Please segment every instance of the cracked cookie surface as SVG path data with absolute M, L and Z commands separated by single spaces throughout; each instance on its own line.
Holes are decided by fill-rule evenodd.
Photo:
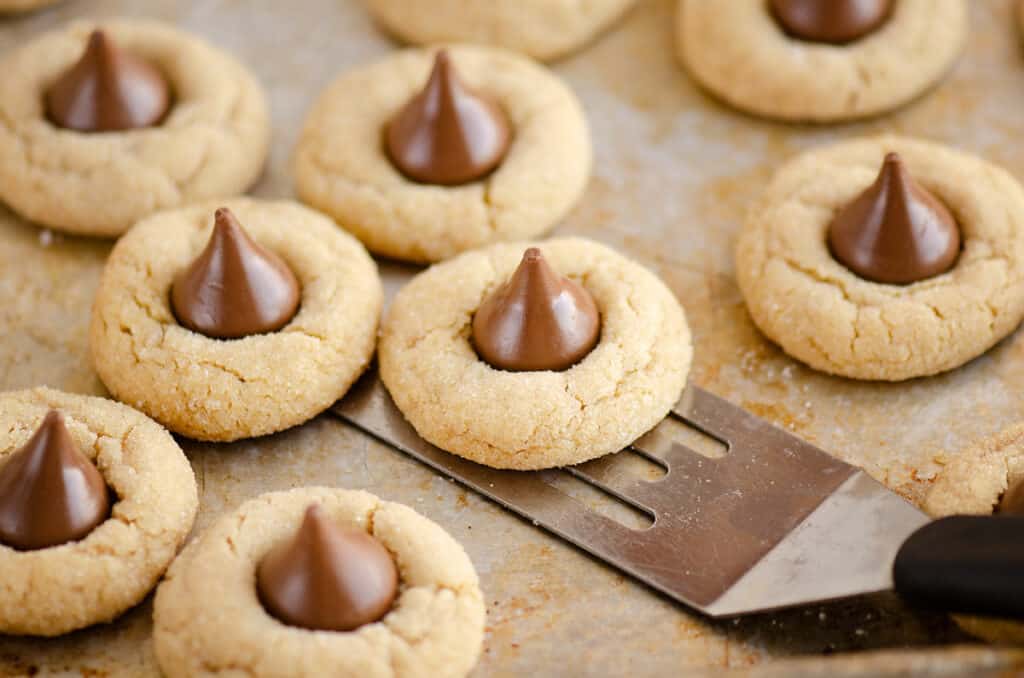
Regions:
M 83 453 L 94 462 L 117 497 L 109 518 L 81 540 L 33 551 L 18 551 L 0 544 L 0 634 L 54 636 L 113 619 L 141 601 L 156 584 L 191 529 L 198 507 L 196 482 L 187 458 L 166 430 L 137 411 L 109 400 L 39 388 L 32 390 L 0 393 L 0 464 L 27 441 L 50 409 L 60 410 L 71 435 Z
M 501 49 L 453 45 L 448 53 L 466 83 L 496 99 L 514 127 L 512 143 L 501 165 L 485 179 L 456 187 L 417 184 L 403 176 L 389 161 L 382 141 L 383 129 L 395 113 L 424 86 L 434 59 L 434 51 L 421 49 L 404 50 L 375 63 L 342 74 L 322 95 L 307 118 L 294 158 L 297 193 L 304 202 L 332 216 L 340 225 L 360 239 L 373 252 L 390 258 L 431 263 L 492 242 L 534 237 L 552 228 L 576 203 L 588 182 L 591 165 L 591 147 L 586 120 L 575 96 L 556 76 L 524 57 Z
M 579 49 L 608 27 L 634 5 L 636 0 L 592 0 L 582 3 L 577 0 L 436 0 L 412 2 L 405 0 L 364 0 L 364 4 L 377 21 L 388 31 L 404 41 L 419 45 L 453 42 L 488 44 L 520 52 L 541 60 L 557 59 Z
M 977 157 L 931 143 L 895 136 L 885 136 L 845 142 L 801 155 L 781 168 L 749 213 L 735 253 L 738 281 L 755 324 L 788 354 L 820 371 L 857 379 L 895 381 L 936 374 L 959 366 L 984 352 L 1016 328 L 1024 316 L 1024 190 L 1009 173 Z M 953 269 L 944 274 L 906 286 L 878 284 L 860 278 L 833 259 L 827 245 L 827 229 L 835 214 L 873 182 L 886 152 L 898 152 L 915 178 L 948 206 L 960 225 L 964 247 Z
M 90 328 L 90 347 L 96 372 L 115 397 L 142 410 L 175 432 L 198 440 L 227 441 L 267 434 L 295 426 L 319 414 L 341 397 L 364 370 L 373 355 L 383 293 L 376 266 L 363 247 L 326 217 L 295 203 L 262 201 L 240 198 L 161 213 L 142 221 L 119 241 L 108 259 L 95 300 Z M 210 239 L 214 210 L 219 207 L 229 207 L 252 238 L 284 259 L 302 285 L 300 307 L 293 319 L 279 331 L 227 341 L 208 338 L 178 325 L 170 305 L 170 290 L 174 277 L 197 257 Z
M 976 515 L 988 515 L 993 513 L 1007 489 L 1024 481 L 1024 424 L 1017 424 L 979 442 L 957 455 L 937 475 L 924 501 L 923 509 L 934 518 L 959 514 Z M 1002 644 L 1024 644 L 1024 622 L 960 615 L 953 615 L 954 619 L 966 632 L 990 642 Z
M 220 520 L 188 546 L 169 571 L 156 596 L 154 614 L 154 645 L 160 666 L 169 678 L 236 674 L 256 677 L 291 676 L 359 676 L 367 678 L 448 677 L 465 676 L 476 662 L 483 642 L 485 608 L 476 573 L 463 548 L 439 526 L 404 505 L 383 501 L 368 492 L 321 487 L 265 494 L 249 501 Z M 399 573 L 399 594 L 391 611 L 382 619 L 351 632 L 312 631 L 283 624 L 262 608 L 255 585 L 257 565 L 272 547 L 296 531 L 309 504 L 317 502 L 331 519 L 366 531 L 380 541 L 394 557 Z
M 950 70 L 965 44 L 968 26 L 967 3 L 963 0 L 900 0 L 894 4 L 892 15 L 878 30 L 857 41 L 841 46 L 804 41 L 787 35 L 772 16 L 767 0 L 681 0 L 677 17 L 677 53 L 696 82 L 736 108 L 765 117 L 799 121 L 831 122 L 860 118 L 892 110 L 912 100 L 940 80 Z
M 154 212 L 213 197 L 243 193 L 259 176 L 268 153 L 270 133 L 269 113 L 265 96 L 256 79 L 233 57 L 192 36 L 157 22 L 117 19 L 97 23 L 80 21 L 36 38 L 6 56 L 0 64 L 0 199 L 28 220 L 70 233 L 107 237 L 119 236 L 138 220 Z M 159 126 L 122 132 L 86 134 L 58 128 L 48 120 L 44 108 L 44 92 L 51 82 L 79 58 L 92 29 L 104 28 L 119 45 L 149 60 L 168 77 L 174 98 L 171 110 Z
M 495 468 L 536 469 L 570 465 L 622 449 L 658 423 L 678 401 L 686 382 L 692 355 L 691 338 L 683 310 L 670 290 L 651 272 L 602 245 L 584 239 L 559 239 L 540 243 L 507 243 L 468 253 L 424 271 L 399 292 L 384 322 L 379 350 L 380 374 L 396 404 L 424 440 L 455 454 Z M 509 278 L 529 246 L 539 247 L 554 270 L 582 284 L 593 296 L 602 318 L 600 343 L 581 361 L 566 371 L 507 372 L 493 368 L 478 357 L 470 341 L 472 318 L 484 299 Z

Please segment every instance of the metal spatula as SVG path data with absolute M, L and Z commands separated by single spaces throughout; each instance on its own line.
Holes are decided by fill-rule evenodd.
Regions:
M 893 562 L 900 553 L 897 571 L 901 592 L 952 611 L 990 612 L 1010 616 L 1024 614 L 1024 586 L 1019 582 L 1007 598 L 1007 581 L 1024 571 L 1024 549 L 1020 548 L 1024 518 L 957 518 L 931 523 L 908 543 L 907 539 L 930 521 L 922 512 L 857 469 L 697 386 L 690 385 L 670 415 L 726 445 L 726 456 L 712 460 L 675 441 L 663 423 L 635 443 L 631 450 L 663 466 L 668 473 L 656 481 L 625 480 L 615 470 L 618 455 L 611 455 L 565 470 L 654 517 L 650 529 L 634 530 L 591 509 L 554 486 L 546 472 L 496 471 L 440 450 L 421 439 L 398 411 L 376 373 L 366 375 L 333 410 L 341 419 L 430 466 L 680 602 L 718 618 L 834 599 L 893 588 Z M 1015 547 L 979 556 L 969 521 L 984 521 L 988 545 L 1011 542 Z M 994 594 L 990 591 L 993 571 L 1001 576 L 1004 588 Z M 950 550 L 945 535 L 957 536 L 961 547 Z

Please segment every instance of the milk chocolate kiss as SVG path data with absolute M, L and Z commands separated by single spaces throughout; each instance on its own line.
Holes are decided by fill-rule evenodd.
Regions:
M 92 462 L 81 453 L 67 430 L 59 413 L 50 410 L 38 429 L 24 446 L 12 454 L 0 468 L 0 543 L 19 550 L 41 549 L 81 539 L 106 520 L 110 512 L 110 499 L 107 486 L 101 474 Z
M 380 619 L 390 610 L 398 589 L 398 573 L 392 557 L 380 542 L 362 530 L 343 527 L 330 520 L 318 505 L 310 505 L 299 530 L 292 538 L 272 549 L 257 567 L 257 588 L 261 602 L 270 614 L 286 624 L 315 630 L 350 631 Z
M 197 259 L 175 279 L 171 292 L 172 307 L 179 324 L 212 338 L 229 339 L 276 331 L 288 323 L 295 314 L 300 300 L 300 287 L 296 277 L 281 258 L 253 241 L 242 228 L 230 210 L 223 208 L 216 210 L 214 228 L 209 243 Z
M 833 256 L 841 263 L 862 278 L 876 282 L 892 284 L 909 284 L 941 274 L 952 268 L 960 252 L 961 239 L 958 225 L 949 210 L 934 196 L 915 182 L 896 153 L 889 153 L 875 182 L 851 203 L 840 211 L 829 227 L 828 240 Z
M 600 336 L 600 316 L 593 298 L 581 285 L 554 273 L 537 247 L 526 250 L 520 264 L 509 281 L 484 301 L 473 318 L 472 327 L 473 344 L 479 356 L 493 367 L 510 371 L 564 370 L 578 362 L 594 348 Z
M 388 123 L 385 135 L 386 150 L 394 166 L 411 180 L 428 184 L 455 185 L 471 182 L 484 177 L 497 167 L 506 154 L 511 138 L 510 125 L 503 111 L 494 101 L 467 88 L 461 81 L 445 50 L 437 53 L 432 73 L 424 89 L 406 104 L 402 110 Z
M 60 77 L 44 95 L 48 116 L 58 126 L 83 132 L 103 132 L 127 130 L 152 126 L 160 122 L 169 108 L 171 96 L 167 81 L 160 71 L 146 61 L 118 48 L 102 30 L 96 30 L 91 35 L 81 59 Z
M 793 37 L 808 41 L 835 44 L 845 44 L 863 37 L 879 28 L 890 16 L 894 0 L 769 0 L 772 13 L 784 30 Z

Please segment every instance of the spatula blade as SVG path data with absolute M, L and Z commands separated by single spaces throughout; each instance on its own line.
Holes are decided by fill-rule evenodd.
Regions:
M 892 564 L 900 547 L 912 533 L 929 521 L 928 517 L 910 503 L 883 486 L 861 470 L 851 476 L 776 546 L 719 598 L 701 609 L 712 617 L 730 617 L 892 589 Z
M 674 599 L 712 616 L 731 616 L 878 591 L 891 586 L 891 565 L 897 547 L 911 532 L 927 520 L 922 513 L 854 467 L 698 387 L 690 385 L 671 415 L 727 446 L 729 452 L 720 459 L 708 459 L 663 434 L 661 425 L 635 443 L 632 449 L 662 463 L 668 473 L 658 481 L 626 480 L 612 471 L 618 454 L 562 471 L 599 488 L 655 518 L 652 527 L 634 530 L 589 508 L 548 481 L 549 473 L 502 471 L 479 465 L 434 447 L 419 437 L 400 413 L 376 374 L 370 371 L 332 410 L 336 415 L 370 435 L 415 458 Z

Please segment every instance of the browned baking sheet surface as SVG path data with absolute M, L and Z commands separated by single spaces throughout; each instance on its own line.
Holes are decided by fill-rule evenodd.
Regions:
M 982 154 L 1024 178 L 1024 61 L 1008 0 L 972 0 L 972 35 L 966 55 L 944 85 L 900 113 L 862 124 L 821 128 L 766 123 L 728 110 L 699 92 L 676 65 L 671 39 L 675 0 L 643 0 L 625 22 L 586 50 L 556 66 L 586 105 L 596 148 L 595 175 L 583 202 L 557 233 L 581 234 L 612 244 L 657 271 L 683 301 L 696 337 L 695 382 L 857 464 L 912 499 L 920 498 L 937 468 L 967 443 L 1020 418 L 1024 407 L 1024 342 L 1015 334 L 982 358 L 950 375 L 898 385 L 866 385 L 818 375 L 785 357 L 756 333 L 744 309 L 733 275 L 732 249 L 745 209 L 781 160 L 814 145 L 867 133 L 893 131 L 937 139 Z M 202 507 L 197 529 L 259 492 L 317 483 L 364 489 L 410 505 L 441 524 L 463 543 L 480 573 L 488 604 L 487 640 L 476 675 L 700 675 L 729 667 L 782 676 L 804 671 L 826 675 L 959 675 L 1024 665 L 1024 655 L 974 644 L 953 649 L 936 646 L 971 643 L 946 617 L 912 612 L 888 595 L 731 622 L 709 623 L 325 414 L 303 427 L 269 438 L 222 446 L 182 442 L 200 481 Z M 0 52 L 71 18 L 125 14 L 160 18 L 205 36 L 249 63 L 271 93 L 275 132 L 271 165 L 254 193 L 269 197 L 292 196 L 288 160 L 302 117 L 319 91 L 338 73 L 395 48 L 370 22 L 357 0 L 147 0 L 70 0 L 59 7 L 23 18 L 0 20 Z M 42 384 L 84 393 L 104 393 L 87 359 L 89 305 L 110 243 L 60 236 L 23 223 L 0 207 L 0 389 L 16 389 Z M 113 624 L 48 641 L 0 637 L 0 675 L 64 671 L 92 676 L 157 674 L 149 639 L 151 606 L 148 601 Z M 823 654 L 876 649 L 886 652 L 822 659 Z

